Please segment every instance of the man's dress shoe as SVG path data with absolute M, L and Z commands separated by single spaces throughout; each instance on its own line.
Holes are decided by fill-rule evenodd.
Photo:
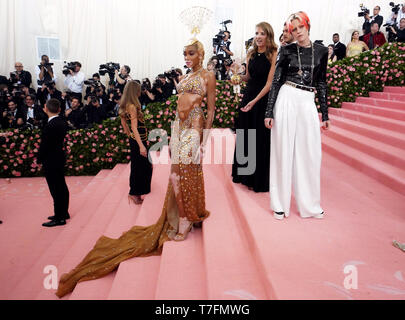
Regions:
M 64 220 L 50 220 L 52 221 L 42 224 L 42 226 L 47 227 L 52 227 L 64 225 L 66 224 L 66 221 Z

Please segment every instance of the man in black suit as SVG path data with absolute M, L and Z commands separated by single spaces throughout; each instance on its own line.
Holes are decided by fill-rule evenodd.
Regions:
M 346 57 L 346 46 L 340 42 L 340 37 L 338 33 L 336 33 L 333 35 L 334 51 L 335 56 L 336 54 L 337 60 L 340 60 Z
M 69 191 L 65 181 L 64 172 L 64 168 L 66 161 L 66 156 L 63 149 L 64 141 L 67 131 L 67 125 L 64 119 L 59 116 L 60 108 L 60 101 L 56 99 L 50 99 L 45 103 L 44 111 L 48 116 L 48 122 L 42 131 L 41 142 L 39 151 L 38 162 L 42 163 L 45 176 L 49 189 L 54 201 L 54 215 L 47 218 L 52 221 L 42 224 L 46 227 L 52 227 L 66 224 L 65 220 L 71 218 L 68 212 L 69 200 Z
M 378 27 L 380 28 L 383 23 L 383 17 L 379 15 L 380 11 L 380 7 L 379 6 L 375 6 L 373 10 L 373 15 L 371 18 L 367 13 L 364 17 L 365 21 L 362 28 L 363 30 L 363 36 L 371 32 L 371 26 L 374 22 L 378 23 Z M 360 39 L 360 40 L 364 41 L 361 39 Z

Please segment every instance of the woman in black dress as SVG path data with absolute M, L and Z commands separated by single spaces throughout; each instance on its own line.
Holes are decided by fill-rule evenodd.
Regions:
M 126 85 L 121 99 L 119 113 L 124 131 L 129 137 L 131 153 L 130 151 L 131 162 L 130 185 L 130 190 L 128 199 L 136 204 L 142 204 L 143 200 L 141 196 L 150 193 L 150 189 L 152 174 L 152 165 L 148 158 L 147 144 L 148 136 L 147 130 L 144 122 L 144 118 L 139 100 L 139 97 L 141 93 L 141 85 L 135 81 L 129 81 Z
M 277 46 L 274 40 L 274 33 L 271 25 L 266 22 L 260 22 L 256 27 L 256 32 L 253 47 L 249 52 L 247 58 L 247 62 L 246 75 L 241 76 L 241 80 L 248 82 L 240 106 L 239 115 L 235 122 L 235 128 L 237 129 L 236 142 L 232 175 L 234 183 L 242 183 L 251 189 L 256 192 L 269 192 L 269 186 L 270 144 L 270 131 L 265 128 L 263 121 L 267 104 L 268 93 L 270 89 L 274 73 L 277 53 Z M 249 135 L 252 140 L 249 143 Z

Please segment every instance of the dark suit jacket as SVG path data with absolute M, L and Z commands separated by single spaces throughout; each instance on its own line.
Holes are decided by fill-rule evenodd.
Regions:
M 379 47 L 380 47 L 387 42 L 386 41 L 384 34 L 380 32 L 377 32 L 374 36 L 374 47 L 370 47 L 369 44 L 371 33 L 364 35 L 363 40 L 369 47 L 370 50 L 373 49 L 378 46 Z
M 38 159 L 38 163 L 42 163 L 44 167 L 53 168 L 60 168 L 64 166 L 66 161 L 66 155 L 63 149 L 64 145 L 64 139 L 66 135 L 67 131 L 67 125 L 64 119 L 58 116 L 59 117 L 54 118 L 46 124 L 42 132 L 41 141 L 39 151 Z
M 379 15 L 378 15 L 374 17 L 373 17 L 370 22 L 366 20 L 363 25 L 362 29 L 364 30 L 364 35 L 370 32 L 371 32 L 371 23 L 373 22 L 377 22 L 380 28 L 383 23 L 383 17 Z
M 334 46 L 334 52 L 337 57 L 337 60 L 340 60 L 346 57 L 346 46 L 340 42 Z

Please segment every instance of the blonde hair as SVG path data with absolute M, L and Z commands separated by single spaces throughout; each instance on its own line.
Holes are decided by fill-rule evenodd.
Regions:
M 137 117 L 140 121 L 144 122 L 144 116 L 141 109 L 141 105 L 139 101 L 139 97 L 141 94 L 141 86 L 138 82 L 131 80 L 125 86 L 119 105 L 119 116 L 122 117 L 127 113 L 129 113 L 128 110 L 131 105 L 135 106 L 136 110 Z
M 195 39 L 194 39 L 190 41 L 191 42 L 184 47 L 188 47 L 192 46 L 195 47 L 198 53 L 198 54 L 202 56 L 200 63 L 202 65 L 204 60 L 205 54 L 205 52 L 203 44 L 199 41 Z
M 257 23 L 256 28 L 261 28 L 265 33 L 267 38 L 266 43 L 266 49 L 265 54 L 268 60 L 271 62 L 273 55 L 277 53 L 278 46 L 275 42 L 274 37 L 274 33 L 273 29 L 269 23 L 265 22 L 262 22 L 258 24 Z M 248 52 L 247 57 L 247 61 L 248 61 L 254 56 L 252 55 L 257 55 L 258 51 L 258 47 L 255 40 L 254 40 L 253 44 L 253 48 Z

